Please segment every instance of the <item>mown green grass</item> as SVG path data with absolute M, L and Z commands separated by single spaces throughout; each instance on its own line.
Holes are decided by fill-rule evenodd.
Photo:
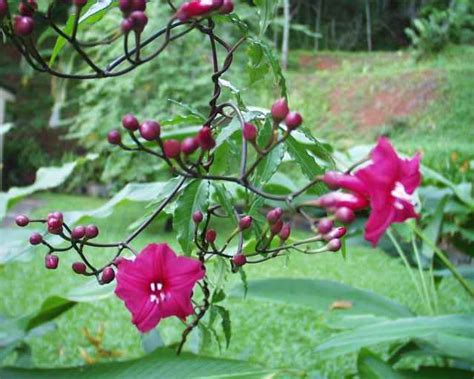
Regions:
M 216 344 L 205 345 L 203 352 L 207 354 L 250 360 L 274 367 L 286 367 L 310 373 L 320 372 L 333 377 L 339 377 L 354 370 L 355 357 L 346 357 L 335 360 L 326 360 L 314 353 L 315 348 L 332 333 L 324 325 L 322 315 L 311 310 L 233 298 L 228 298 L 224 305 L 230 310 L 233 333 L 231 345 L 220 353 Z M 335 280 L 379 293 L 401 303 L 422 314 L 426 312 L 410 280 L 408 273 L 398 260 L 387 256 L 380 251 L 365 247 L 350 249 L 346 261 L 338 254 L 311 256 L 295 255 L 289 260 L 274 260 L 262 265 L 247 267 L 248 280 L 269 277 L 303 277 Z M 102 325 L 105 329 L 103 348 L 121 353 L 122 359 L 143 355 L 139 334 L 130 322 L 130 316 L 119 299 L 113 297 L 96 303 L 78 305 L 58 319 L 58 330 L 40 338 L 31 340 L 35 362 L 38 366 L 53 366 L 76 365 L 84 363 L 80 353 L 81 347 L 94 357 L 94 350 L 83 335 L 83 329 L 87 328 L 94 334 Z M 83 284 L 88 280 L 73 274 L 69 266 L 76 258 L 68 253 L 61 257 L 60 268 L 56 271 L 44 271 L 42 251 L 39 247 L 33 259 L 26 263 L 16 263 L 3 267 L 0 272 L 0 290 L 2 294 L 0 305 L 0 314 L 21 315 L 36 310 L 44 299 L 55 294 L 61 295 L 70 289 Z M 440 313 L 474 312 L 474 305 L 456 282 L 449 278 L 443 280 L 439 288 Z M 107 236 L 107 240 L 119 240 L 131 222 L 143 213 L 141 204 L 129 204 L 117 209 L 111 218 L 99 221 L 102 235 Z M 33 212 L 39 215 L 55 209 L 67 210 L 98 207 L 104 200 L 54 194 L 36 196 L 46 204 Z M 178 250 L 174 237 L 164 232 L 163 223 L 159 223 L 145 233 L 134 245 L 139 249 L 148 242 L 167 242 Z M 178 320 L 170 319 L 163 322 L 159 329 L 166 343 L 177 342 L 183 325 Z M 106 251 L 93 251 L 97 259 L 105 259 Z M 232 276 L 229 287 L 239 283 L 239 277 Z

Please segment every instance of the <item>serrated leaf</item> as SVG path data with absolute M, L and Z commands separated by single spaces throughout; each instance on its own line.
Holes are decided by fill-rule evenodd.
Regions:
M 186 187 L 178 199 L 176 208 L 174 214 L 173 223 L 174 227 L 177 231 L 177 238 L 182 248 L 185 255 L 190 255 L 192 250 L 195 225 L 192 219 L 192 214 L 198 210 L 205 213 L 208 207 L 210 182 L 205 180 L 194 180 Z
M 229 311 L 225 308 L 221 306 L 217 305 L 214 305 L 214 307 L 221 318 L 221 326 L 223 330 L 225 339 L 226 341 L 226 347 L 229 347 L 230 342 L 231 338 L 231 324 Z

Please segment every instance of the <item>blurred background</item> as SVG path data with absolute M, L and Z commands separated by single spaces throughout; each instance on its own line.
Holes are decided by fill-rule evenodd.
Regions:
M 382 135 L 389 136 L 399 150 L 408 156 L 419 150 L 428 169 L 420 196 L 425 207 L 421 224 L 437 231 L 431 236 L 468 278 L 473 278 L 474 216 L 473 204 L 474 156 L 474 7 L 472 0 L 276 0 L 271 3 L 274 13 L 264 36 L 286 75 L 291 107 L 301 112 L 314 136 L 333 147 L 336 156 L 355 156 Z M 165 121 L 185 112 L 189 104 L 197 111 L 205 111 L 212 90 L 208 50 L 200 43 L 203 37 L 193 32 L 154 61 L 123 77 L 90 81 L 66 81 L 33 72 L 9 43 L 0 42 L 0 125 L 1 189 L 3 193 L 35 183 L 38 168 L 63 165 L 89 153 L 98 153 L 98 158 L 80 163 L 71 176 L 56 188 L 29 196 L 8 209 L 0 235 L 3 247 L 0 251 L 0 313 L 17 315 L 37 309 L 48 295 L 62 293 L 78 285 L 82 279 L 70 275 L 68 266 L 53 274 L 42 271 L 42 257 L 13 260 L 5 243 L 15 214 L 26 212 L 41 214 L 53 210 L 98 209 L 128 183 L 161 180 L 168 174 L 141 155 L 113 154 L 106 140 L 107 132 L 118 127 L 125 112 L 137 113 L 141 118 Z M 473 301 L 435 259 L 435 275 L 422 272 L 415 282 L 424 283 L 425 274 L 436 282 L 426 304 L 415 289 L 413 273 L 433 262 L 433 250 L 419 261 L 405 229 L 397 230 L 408 258 L 405 266 L 399 258 L 399 251 L 387 239 L 377 251 L 354 238 L 347 260 L 337 256 L 299 257 L 289 262 L 269 263 L 262 269 L 248 269 L 248 278 L 286 277 L 327 279 L 370 290 L 405 305 L 421 316 L 474 312 Z M 264 305 L 252 300 L 228 299 L 235 334 L 231 346 L 221 355 L 265 363 L 274 367 L 297 367 L 313 377 L 354 373 L 355 355 L 326 361 L 314 356 L 311 349 L 334 332 L 324 326 L 324 313 L 280 305 Z M 121 304 L 114 298 L 85 306 L 81 304 L 58 319 L 59 331 L 31 341 L 35 364 L 45 366 L 69 365 L 102 361 L 115 357 L 129 358 L 143 355 L 141 342 Z M 260 51 L 244 44 L 225 79 L 237 87 L 246 103 L 266 108 L 279 96 L 277 76 L 271 68 L 271 61 Z M 127 203 L 113 209 L 113 217 L 98 221 L 104 235 L 118 238 L 143 212 L 143 203 Z M 259 23 L 254 2 L 236 0 L 236 12 L 252 29 Z M 110 11 L 103 21 L 86 31 L 91 40 L 119 24 L 122 15 Z M 169 12 L 158 0 L 155 7 L 149 6 L 151 27 L 165 23 Z M 167 237 L 164 218 L 139 240 L 144 243 Z M 167 342 L 177 337 L 180 323 L 167 322 L 160 331 Z M 66 48 L 58 59 L 59 64 L 76 70 L 80 64 Z M 239 39 L 238 28 L 219 24 L 220 31 L 229 41 Z M 48 54 L 56 41 L 46 35 L 43 53 Z M 102 356 L 88 333 L 101 335 Z M 214 345 L 203 349 L 212 356 L 221 354 Z M 122 46 L 114 46 L 107 54 L 120 53 Z

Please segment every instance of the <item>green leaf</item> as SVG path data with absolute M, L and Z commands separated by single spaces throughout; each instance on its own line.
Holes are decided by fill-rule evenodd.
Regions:
M 279 0 L 255 0 L 254 3 L 258 8 L 258 12 L 260 20 L 259 24 L 260 28 L 260 38 L 263 37 L 269 25 L 271 20 L 274 15 L 279 4 Z
M 437 244 L 443 220 L 445 206 L 449 197 L 445 196 L 437 203 L 436 209 L 433 215 L 432 219 L 424 229 L 423 232 L 426 237 L 434 244 Z M 427 243 L 423 243 L 421 251 L 424 256 L 430 259 L 434 256 L 434 251 Z
M 221 318 L 221 324 L 226 342 L 226 347 L 229 347 L 230 342 L 231 338 L 231 324 L 229 311 L 225 308 L 221 306 L 217 305 L 213 305 L 214 309 L 217 311 Z
M 473 352 L 474 344 L 474 339 L 455 335 L 440 333 L 435 333 L 434 335 L 427 337 L 423 337 L 415 340 L 415 342 L 425 350 L 427 350 L 431 353 L 437 355 L 458 360 L 472 364 L 474 364 L 474 356 Z
M 342 355 L 354 352 L 364 347 L 368 347 L 383 343 L 392 343 L 408 339 L 421 338 L 429 338 L 439 333 L 454 335 L 462 335 L 466 337 L 474 337 L 474 316 L 464 315 L 449 315 L 447 316 L 425 317 L 413 317 L 394 320 L 389 320 L 378 323 L 363 326 L 350 331 L 338 334 L 328 340 L 319 346 L 316 350 L 317 353 L 323 353 L 329 357 Z
M 83 378 L 120 379 L 137 378 L 144 379 L 199 378 L 232 378 L 247 379 L 268 378 L 276 374 L 275 370 L 269 370 L 255 364 L 234 360 L 213 358 L 186 353 L 177 356 L 174 351 L 164 348 L 157 350 L 151 354 L 139 359 L 120 362 L 114 362 L 97 365 L 70 368 L 52 369 L 32 369 L 4 368 L 0 369 L 0 378 L 5 379 L 47 379 L 64 378 L 79 379 Z
M 231 201 L 232 197 L 231 196 L 222 183 L 219 183 L 213 182 L 213 187 L 219 203 L 223 208 L 229 217 L 237 223 L 237 218 L 234 212 L 234 210 L 233 205 Z
M 33 193 L 39 191 L 53 188 L 62 184 L 72 173 L 77 166 L 81 165 L 90 160 L 96 159 L 98 155 L 90 154 L 86 156 L 78 159 L 76 161 L 67 163 L 59 167 L 49 167 L 45 168 L 43 167 L 38 170 L 36 174 L 36 180 L 32 185 L 24 187 L 11 187 L 8 192 L 0 192 L 0 221 L 5 216 L 7 209 L 20 199 Z
M 360 289 L 336 282 L 325 280 L 297 279 L 278 278 L 274 279 L 253 280 L 248 282 L 248 298 L 279 303 L 287 305 L 302 306 L 308 307 L 320 312 L 328 312 L 335 301 L 345 301 L 353 303 L 351 308 L 340 310 L 333 310 L 332 312 L 342 313 L 345 315 L 357 315 L 368 314 L 392 318 L 401 317 L 409 317 L 414 314 L 407 308 L 391 300 L 372 292 Z M 232 296 L 242 296 L 244 291 L 242 286 L 238 286 L 232 290 Z
M 55 296 L 49 298 L 44 301 L 38 313 L 34 316 L 30 318 L 26 326 L 26 332 L 41 325 L 52 320 L 73 307 L 77 304 L 70 300 Z
M 174 215 L 173 222 L 174 227 L 177 231 L 177 237 L 185 255 L 190 255 L 193 244 L 195 224 L 192 219 L 192 214 L 199 209 L 204 214 L 208 206 L 209 196 L 209 189 L 210 185 L 208 181 L 202 180 L 193 180 L 186 188 L 178 199 Z
M 358 374 L 361 379 L 377 379 L 381 378 L 388 379 L 403 379 L 404 377 L 389 365 L 373 353 L 366 349 L 362 349 L 358 356 L 357 363 Z

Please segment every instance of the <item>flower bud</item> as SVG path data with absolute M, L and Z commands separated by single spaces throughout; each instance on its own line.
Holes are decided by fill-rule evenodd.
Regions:
M 32 17 L 36 11 L 38 7 L 38 6 L 35 0 L 29 0 L 26 2 L 20 2 L 19 6 L 18 7 L 19 13 L 23 16 L 25 16 Z
M 80 8 L 84 7 L 87 3 L 87 0 L 74 0 L 74 4 L 75 6 Z
M 52 217 L 48 219 L 47 224 L 49 230 L 49 228 L 54 229 L 58 229 L 63 226 L 61 225 L 63 224 L 61 220 L 57 218 L 53 217 Z
M 146 0 L 131 0 L 131 10 L 136 11 L 145 11 L 146 9 Z
M 246 264 L 247 263 L 247 259 L 245 255 L 240 253 L 233 256 L 232 259 L 233 264 L 237 267 L 240 267 Z
M 26 16 L 17 16 L 14 20 L 13 30 L 16 35 L 23 37 L 29 36 L 33 31 L 34 29 L 35 23 L 32 17 Z
M 24 227 L 28 225 L 30 221 L 28 217 L 24 215 L 20 215 L 16 217 L 15 221 L 18 226 L 23 227 Z
M 355 218 L 355 214 L 353 210 L 347 207 L 341 207 L 336 210 L 335 214 L 335 218 L 341 222 L 347 224 L 351 223 Z
M 146 140 L 151 141 L 157 139 L 160 135 L 161 128 L 160 124 L 154 121 L 145 121 L 140 127 L 140 133 L 142 137 Z
M 103 270 L 101 278 L 101 283 L 103 284 L 107 284 L 111 282 L 115 279 L 115 272 L 111 266 L 107 267 Z
M 274 209 L 269 211 L 266 216 L 267 220 L 270 224 L 274 224 L 275 223 L 282 217 L 283 211 L 281 208 L 276 208 Z
M 99 233 L 99 230 L 97 226 L 92 224 L 85 227 L 85 237 L 89 239 L 91 239 L 97 237 Z
M 126 34 L 133 30 L 134 25 L 134 21 L 130 18 L 126 18 L 122 20 L 121 24 L 121 28 L 122 32 Z
M 333 226 L 333 221 L 327 218 L 323 218 L 318 222 L 317 227 L 318 231 L 322 234 L 324 234 L 328 233 L 332 230 Z
M 329 171 L 324 174 L 323 178 L 323 182 L 332 190 L 336 190 L 342 188 L 355 192 L 359 194 L 365 195 L 367 194 L 367 190 L 366 186 L 362 180 L 357 177 L 353 175 L 348 174 L 344 174 L 336 171 Z
M 272 235 L 276 235 L 280 233 L 283 227 L 283 221 L 280 219 L 279 219 L 271 226 L 270 230 Z
M 7 15 L 8 11 L 8 4 L 7 0 L 0 0 L 0 20 Z
M 290 236 L 291 232 L 291 225 L 289 224 L 284 224 L 279 234 L 279 238 L 283 241 L 287 241 Z
M 342 245 L 340 239 L 336 238 L 330 240 L 326 247 L 328 250 L 329 251 L 336 252 L 340 250 Z
M 194 223 L 198 224 L 203 221 L 203 216 L 202 212 L 198 210 L 193 213 L 192 218 L 194 222 Z
M 346 230 L 347 231 L 345 227 L 339 227 L 332 229 L 330 232 L 323 236 L 326 241 L 330 241 L 332 239 L 338 239 L 342 237 L 346 234 Z
M 43 239 L 41 234 L 37 233 L 35 233 L 30 236 L 29 241 L 31 245 L 37 245 L 41 243 L 42 243 Z
M 64 216 L 62 212 L 56 211 L 49 214 L 48 215 L 48 219 L 53 218 L 55 218 L 61 221 L 62 224 L 63 222 Z
M 285 119 L 285 124 L 286 124 L 289 131 L 295 130 L 297 128 L 302 124 L 303 120 L 303 119 L 300 113 L 296 112 L 291 112 L 289 113 L 288 113 Z
M 122 12 L 126 13 L 130 12 L 132 8 L 131 7 L 131 0 L 119 0 L 119 8 Z
M 133 28 L 137 33 L 141 33 L 144 29 L 148 22 L 148 18 L 144 12 L 143 11 L 137 10 L 138 11 L 134 11 L 130 14 L 129 19 L 132 20 L 133 24 Z
M 58 235 L 62 234 L 63 230 L 63 228 L 61 224 L 58 228 L 48 226 L 48 228 L 47 229 L 50 234 Z
M 232 13 L 234 9 L 234 5 L 233 0 L 224 0 L 222 5 L 219 10 L 220 13 L 223 14 L 227 14 Z
M 139 122 L 136 117 L 132 114 L 126 114 L 122 119 L 122 124 L 125 129 L 132 131 L 138 130 L 140 126 Z
M 331 192 L 322 196 L 317 200 L 317 205 L 326 208 L 334 208 L 347 207 L 353 210 L 359 210 L 364 208 L 368 206 L 368 202 L 367 199 L 357 194 L 348 193 L 340 192 Z
M 184 139 L 181 145 L 181 149 L 184 154 L 189 155 L 195 152 L 199 147 L 199 143 L 197 139 L 193 137 L 189 137 L 185 139 Z
M 164 141 L 163 146 L 164 155 L 168 158 L 178 158 L 181 152 L 181 144 L 179 140 L 171 139 L 169 140 Z
M 112 130 L 108 133 L 107 138 L 108 142 L 113 145 L 120 145 L 121 143 L 121 135 L 119 131 L 117 130 Z
M 250 123 L 245 123 L 244 126 L 243 130 L 243 134 L 244 138 L 248 141 L 255 141 L 257 136 L 257 129 L 255 125 Z
M 87 266 L 82 262 L 74 262 L 72 265 L 72 269 L 75 273 L 79 274 L 83 274 L 86 272 Z
M 211 243 L 215 242 L 217 235 L 216 231 L 213 229 L 208 229 L 206 232 L 205 237 L 206 241 L 210 243 Z
M 204 126 L 198 133 L 197 137 L 198 141 L 199 144 L 203 151 L 204 150 L 210 150 L 215 147 L 216 143 L 212 135 L 212 131 L 210 127 L 206 126 Z
M 71 233 L 71 238 L 74 240 L 79 240 L 83 238 L 85 236 L 86 232 L 86 227 L 82 225 L 80 225 L 75 227 L 74 227 Z
M 253 220 L 251 216 L 243 216 L 239 221 L 239 226 L 240 230 L 245 230 L 251 227 L 252 223 Z
M 48 269 L 55 269 L 58 267 L 59 261 L 59 257 L 55 255 L 49 254 L 45 256 L 45 267 Z
M 273 119 L 275 122 L 279 122 L 283 121 L 288 114 L 289 112 L 289 108 L 285 98 L 282 98 L 278 100 L 272 105 L 271 112 Z

